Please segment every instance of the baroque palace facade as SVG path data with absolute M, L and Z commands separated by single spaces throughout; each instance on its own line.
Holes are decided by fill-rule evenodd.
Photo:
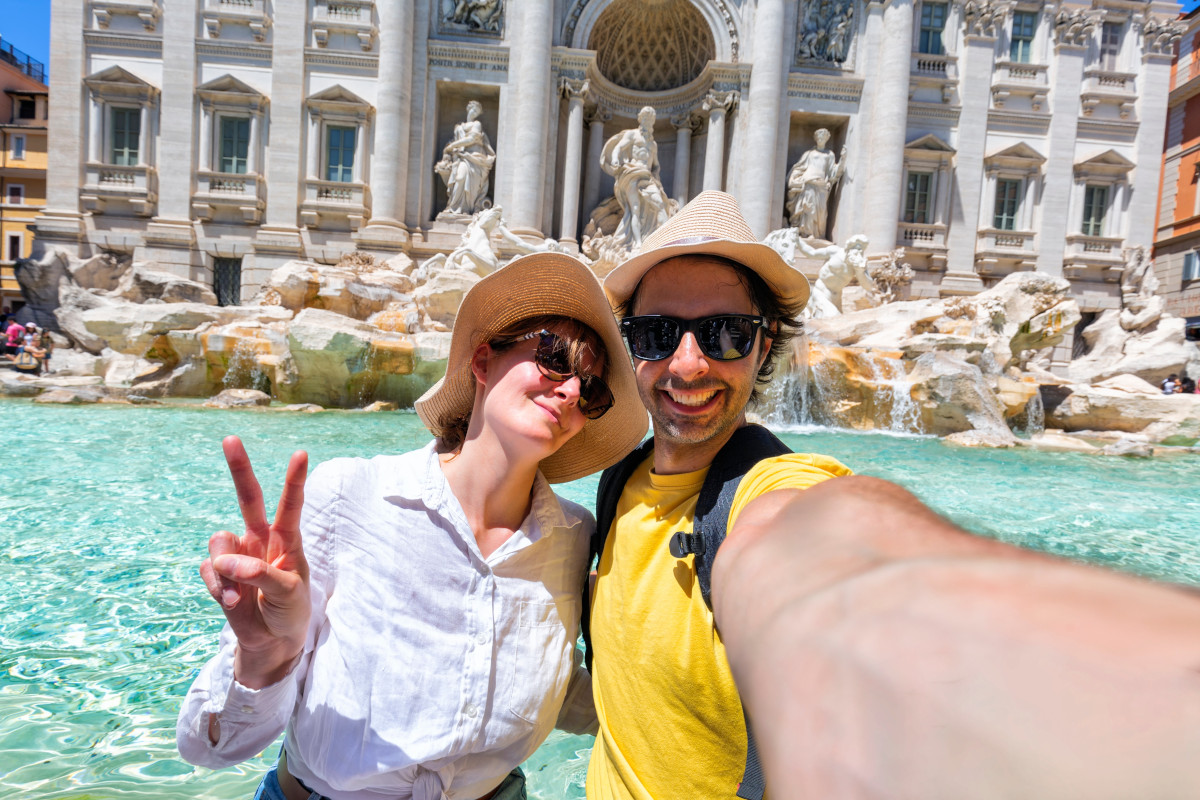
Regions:
M 864 233 L 876 258 L 900 248 L 915 270 L 913 295 L 973 294 L 1018 269 L 1068 277 L 1085 312 L 1117 306 L 1125 248 L 1152 245 L 1173 50 L 1183 31 L 1174 3 L 1161 0 L 1093 0 L 1089 4 L 1035 0 L 328 0 L 52 0 L 50 160 L 46 210 L 36 223 L 38 241 L 84 255 L 103 250 L 122 252 L 215 286 L 227 303 L 250 297 L 274 267 L 296 257 L 331 263 L 353 249 L 384 257 L 404 251 L 417 261 L 457 245 L 459 228 L 436 219 L 448 201 L 435 167 L 471 100 L 496 154 L 487 194 L 517 235 L 579 243 L 592 210 L 613 193 L 613 179 L 598 167 L 604 142 L 615 133 L 636 126 L 639 109 L 653 107 L 662 185 L 677 202 L 713 187 L 733 193 L 759 236 L 786 225 L 787 173 L 824 127 L 844 168 L 829 197 L 827 238 L 840 243 Z

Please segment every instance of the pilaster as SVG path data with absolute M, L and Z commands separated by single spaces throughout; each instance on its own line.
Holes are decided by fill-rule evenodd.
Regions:
M 46 210 L 35 219 L 34 256 L 40 256 L 47 244 L 60 246 L 78 255 L 83 235 L 83 217 L 79 209 L 79 188 L 85 183 L 83 165 L 89 155 L 84 151 L 83 110 L 89 102 L 87 89 L 80 84 L 80 76 L 84 75 L 84 60 L 83 25 L 85 0 L 56 0 L 51 5 L 51 41 L 56 44 L 51 50 L 49 91 L 55 100 L 49 107 L 47 148 Z
M 784 177 L 776 162 L 780 137 L 780 119 L 786 87 L 785 75 L 786 61 L 784 53 L 785 11 L 783 0 L 759 0 L 754 16 L 752 68 L 748 93 L 748 116 L 743 161 L 745 167 L 740 178 L 737 195 L 742 213 L 756 237 L 764 237 L 782 213 L 782 188 Z M 708 163 L 706 159 L 705 186 L 709 183 Z
M 305 68 L 304 56 L 306 25 L 309 12 L 306 0 L 275 0 L 271 96 L 268 126 L 271 145 L 266 164 L 266 176 L 270 189 L 267 197 L 265 222 L 255 237 L 256 262 L 276 265 L 299 255 L 303 246 L 297 221 L 301 200 L 300 189 L 308 159 L 304 158 L 302 131 L 308 129 L 310 154 L 320 153 L 319 131 L 309 130 L 305 117 Z
M 410 139 L 409 117 L 412 93 L 411 73 L 413 0 L 388 0 L 375 4 L 379 18 L 379 53 L 377 111 L 374 129 L 374 148 L 369 182 L 372 196 L 372 215 L 368 224 L 354 235 L 355 242 L 365 249 L 395 251 L 403 249 L 411 240 L 403 221 L 406 214 L 406 182 L 402 167 L 407 161 Z
M 993 183 L 984 179 L 984 161 L 997 33 L 1003 29 L 1009 7 L 1006 3 L 987 0 L 969 0 L 963 10 L 965 32 L 959 92 L 961 100 L 955 167 L 957 202 L 953 203 L 947 241 L 948 251 L 948 270 L 941 283 L 941 294 L 975 293 L 985 288 L 974 268 L 979 228 L 992 226 L 980 216 L 987 204 L 983 194 Z
M 1081 205 L 1070 202 L 1075 188 L 1074 167 L 1078 121 L 1081 109 L 1080 92 L 1087 49 L 1102 18 L 1103 11 L 1063 9 L 1055 18 L 1055 66 L 1054 83 L 1050 96 L 1052 105 L 1049 129 L 1046 174 L 1041 206 L 1041 228 L 1038 235 L 1037 271 L 1058 276 L 1063 276 L 1063 257 L 1068 233 L 1079 221 L 1070 219 L 1073 213 L 1078 214 Z
M 518 32 L 513 50 L 517 55 L 515 90 L 516 112 L 514 116 L 517 134 L 513 137 L 515 169 L 512 173 L 511 202 L 506 214 L 514 232 L 541 237 L 540 224 L 543 217 L 544 191 L 543 179 L 548 165 L 546 136 L 551 94 L 551 48 L 553 37 L 553 0 L 524 0 L 508 8 L 520 11 L 520 19 L 514 29 Z
M 892 0 L 884 4 L 870 3 L 870 14 L 881 14 L 879 57 L 875 62 L 876 72 L 871 78 L 875 84 L 870 121 L 867 126 L 869 133 L 869 158 L 862 161 L 866 178 L 864 228 L 869 240 L 870 251 L 874 253 L 891 251 L 895 247 L 897 226 L 900 218 L 904 154 L 907 131 L 909 65 L 912 44 L 913 6 L 911 0 Z
M 195 250 L 195 236 L 190 219 L 194 169 L 193 135 L 195 122 L 195 48 L 196 0 L 165 0 L 162 24 L 163 39 L 162 62 L 163 72 L 158 145 L 157 149 L 158 197 L 157 215 L 148 225 L 141 245 L 135 251 L 134 259 L 157 262 L 164 271 L 194 280 L 206 281 Z M 143 148 L 139 154 L 150 154 L 151 148 Z M 144 124 L 142 131 L 145 137 L 149 132 Z M 150 108 L 143 105 L 143 117 Z

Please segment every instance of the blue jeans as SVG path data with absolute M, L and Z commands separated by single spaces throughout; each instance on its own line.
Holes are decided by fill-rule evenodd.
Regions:
M 253 800 L 287 800 L 279 783 L 278 776 L 278 770 L 276 766 L 272 766 L 270 770 L 266 773 L 259 786 L 254 796 Z M 322 796 L 315 792 L 310 795 L 310 800 L 318 800 Z
M 525 776 L 518 766 L 501 784 L 493 796 L 493 800 L 526 800 Z M 287 800 L 279 784 L 277 766 L 272 766 L 262 780 L 252 800 Z M 314 791 L 310 796 L 310 800 L 320 800 L 321 796 Z

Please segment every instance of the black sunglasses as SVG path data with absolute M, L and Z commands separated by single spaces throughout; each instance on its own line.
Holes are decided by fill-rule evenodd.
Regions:
M 512 344 L 538 338 L 538 343 L 534 353 L 534 361 L 542 375 L 553 382 L 563 382 L 576 375 L 580 378 L 579 408 L 584 417 L 590 420 L 600 419 L 613 405 L 614 400 L 611 390 L 600 377 L 593 375 L 578 375 L 569 362 L 569 345 L 563 338 L 556 334 L 543 329 L 509 340 Z
M 752 351 L 758 328 L 768 328 L 766 317 L 752 315 L 726 314 L 688 320 L 668 316 L 650 315 L 629 317 L 621 321 L 620 328 L 628 343 L 632 355 L 640 360 L 653 361 L 665 359 L 675 352 L 685 333 L 692 331 L 704 356 L 721 361 L 732 361 L 746 357 Z

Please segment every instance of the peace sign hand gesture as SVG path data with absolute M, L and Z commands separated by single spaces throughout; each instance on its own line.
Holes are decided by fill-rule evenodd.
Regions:
M 222 446 L 235 487 L 246 530 L 241 538 L 228 531 L 218 531 L 209 540 L 209 557 L 200 565 L 200 573 L 211 595 L 220 605 L 238 641 L 234 672 L 237 682 L 255 690 L 276 682 L 286 675 L 303 648 L 310 614 L 309 575 L 299 528 L 307 469 L 307 454 L 299 450 L 291 456 L 274 522 L 267 522 L 261 489 L 243 445 L 235 435 L 224 438 Z

